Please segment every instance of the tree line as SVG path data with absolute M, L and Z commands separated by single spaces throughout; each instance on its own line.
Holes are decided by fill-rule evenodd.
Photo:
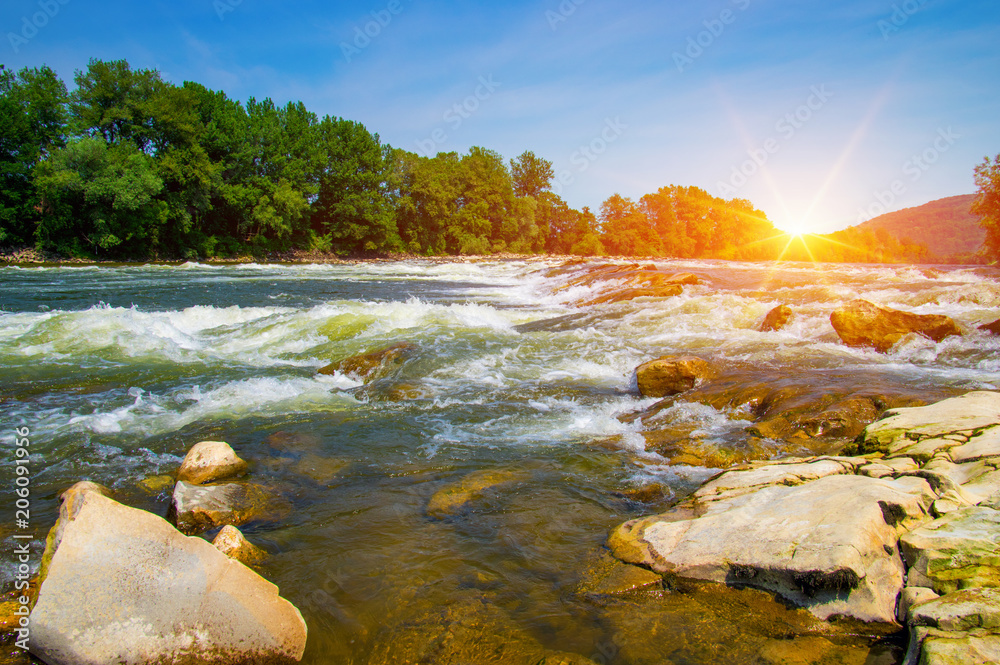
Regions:
M 124 60 L 94 60 L 75 74 L 73 91 L 47 66 L 14 72 L 0 66 L 0 246 L 30 246 L 64 256 L 104 259 L 201 259 L 245 255 L 263 255 L 295 249 L 355 256 L 383 254 L 440 255 L 512 253 L 697 257 L 768 261 L 790 252 L 785 237 L 748 200 L 721 200 L 696 187 L 667 186 L 636 201 L 614 194 L 596 212 L 574 209 L 552 191 L 553 164 L 529 151 L 507 161 L 497 152 L 480 147 L 428 157 L 391 147 L 357 121 L 312 113 L 300 101 L 279 106 L 270 99 L 237 101 L 193 81 L 174 86 L 153 69 L 134 69 Z M 829 251 L 830 260 L 910 261 L 927 251 L 886 238 L 845 238 L 873 250 L 857 254 Z

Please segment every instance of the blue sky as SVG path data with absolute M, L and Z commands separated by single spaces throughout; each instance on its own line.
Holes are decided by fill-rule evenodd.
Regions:
M 558 178 L 557 190 L 572 206 L 597 208 L 613 192 L 636 198 L 670 184 L 700 186 L 716 196 L 748 198 L 778 225 L 825 232 L 849 226 L 875 214 L 975 191 L 971 171 L 986 156 L 1000 154 L 1000 4 L 993 0 L 720 0 L 652 2 L 585 0 L 444 3 L 431 0 L 375 0 L 363 2 L 232 0 L 179 0 L 138 3 L 113 0 L 4 0 L 0 13 L 2 63 L 10 67 L 50 65 L 67 81 L 92 58 L 127 59 L 134 68 L 157 68 L 171 82 L 197 81 L 239 100 L 270 97 L 278 103 L 302 100 L 311 111 L 360 121 L 392 145 L 425 154 L 484 146 L 511 158 L 528 149 L 553 162 Z

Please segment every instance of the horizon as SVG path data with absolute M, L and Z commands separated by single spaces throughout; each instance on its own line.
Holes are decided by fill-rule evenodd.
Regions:
M 135 8 L 115 1 L 96 14 L 74 0 L 15 1 L 1 9 L 8 69 L 49 65 L 73 89 L 72 75 L 91 59 L 125 59 L 136 69 L 154 68 L 175 85 L 191 79 L 241 101 L 269 97 L 279 104 L 301 100 L 311 112 L 359 121 L 390 145 L 429 156 L 481 146 L 511 158 L 527 150 L 554 163 L 554 190 L 573 207 L 597 209 L 615 192 L 635 200 L 670 184 L 699 187 L 716 197 L 748 199 L 782 230 L 827 234 L 887 213 L 974 192 L 973 168 L 1000 149 L 1000 90 L 986 86 L 1000 68 L 1000 8 L 991 3 L 950 0 L 855 1 L 833 7 L 804 7 L 786 0 L 722 0 L 708 5 L 686 1 L 669 7 L 615 6 L 590 0 L 523 2 L 488 8 L 394 0 L 326 6 L 306 1 L 292 7 L 241 0 L 202 0 Z

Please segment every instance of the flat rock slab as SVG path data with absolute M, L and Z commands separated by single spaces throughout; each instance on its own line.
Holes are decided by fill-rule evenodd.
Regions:
M 804 460 L 798 463 L 769 464 L 748 469 L 740 469 L 728 471 L 706 483 L 693 494 L 697 499 L 707 500 L 729 498 L 755 491 L 764 487 L 773 485 L 796 486 L 831 475 L 853 474 L 856 469 L 868 463 L 868 460 L 857 458 L 820 458 L 813 460 Z
M 1000 392 L 977 391 L 926 406 L 894 409 L 887 412 L 887 417 L 871 424 L 865 430 L 860 452 L 867 453 L 881 452 L 889 456 L 904 455 L 905 451 L 926 439 L 934 439 L 940 442 L 935 449 L 924 451 L 927 456 L 932 456 L 938 448 L 952 451 L 958 448 L 960 457 L 972 454 L 982 445 L 991 446 L 996 434 L 988 431 L 993 428 L 1000 428 Z M 974 448 L 966 448 L 967 444 L 975 444 Z
M 842 615 L 868 622 L 895 623 L 895 601 L 903 586 L 904 564 L 896 549 L 899 531 L 927 519 L 926 514 L 935 496 L 926 481 L 913 476 L 890 480 L 851 475 L 831 475 L 797 486 L 769 486 L 752 493 L 708 503 L 702 516 L 687 520 L 673 515 L 658 516 L 627 522 L 612 533 L 608 543 L 614 556 L 626 562 L 647 566 L 669 578 L 692 579 L 749 586 L 771 591 L 805 608 L 821 619 Z
M 47 542 L 38 600 L 31 614 L 31 652 L 51 665 L 146 665 L 150 663 L 192 664 L 197 663 L 227 664 L 239 662 L 270 664 L 297 662 L 303 656 L 307 628 L 297 608 L 279 596 L 277 587 L 199 538 L 185 537 L 159 516 L 122 505 L 95 492 L 70 492 L 63 501 L 59 519 Z
M 977 587 L 1000 587 L 1000 511 L 985 506 L 957 509 L 939 519 L 917 528 L 901 537 L 900 546 L 910 570 L 911 585 L 927 586 L 942 595 L 961 589 Z M 915 579 L 921 584 L 914 584 Z
M 912 625 L 927 626 L 950 631 L 968 631 L 981 628 L 1000 631 L 1000 588 L 974 588 L 959 591 L 913 606 L 909 614 L 909 621 Z

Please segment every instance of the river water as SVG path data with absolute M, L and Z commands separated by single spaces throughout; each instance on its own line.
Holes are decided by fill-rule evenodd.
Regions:
M 1000 317 L 1000 272 L 992 268 L 774 265 L 695 261 L 657 262 L 662 272 L 692 272 L 704 282 L 675 297 L 579 308 L 607 284 L 564 288 L 571 275 L 546 272 L 558 262 L 406 262 L 341 265 L 295 265 L 63 267 L 0 268 L 0 421 L 3 426 L 0 487 L 14 487 L 13 428 L 29 427 L 32 441 L 32 519 L 35 563 L 57 512 L 59 492 L 82 478 L 109 485 L 125 503 L 166 515 L 170 490 L 146 491 L 138 483 L 147 477 L 174 473 L 188 447 L 201 440 L 227 440 L 252 466 L 252 475 L 282 497 L 280 509 L 244 526 L 246 537 L 271 553 L 261 572 L 301 609 L 311 630 L 305 663 L 390 663 L 423 654 L 426 662 L 514 662 L 521 643 L 617 663 L 753 662 L 771 639 L 813 632 L 790 628 L 800 614 L 766 605 L 665 591 L 638 598 L 604 599 L 577 593 L 581 575 L 615 524 L 662 509 L 716 471 L 672 464 L 644 450 L 643 424 L 618 418 L 654 404 L 635 392 L 633 370 L 641 362 L 665 355 L 688 354 L 781 377 L 792 373 L 860 377 L 925 393 L 929 399 L 979 389 L 1000 390 L 1000 340 L 975 329 Z M 939 342 L 908 338 L 887 354 L 842 345 L 828 319 L 833 308 L 859 297 L 907 311 L 950 315 L 969 333 Z M 327 363 L 400 342 L 414 343 L 419 349 L 391 380 L 366 387 L 348 376 L 316 374 Z M 433 493 L 482 469 L 514 471 L 519 482 L 489 494 L 450 519 L 432 519 L 425 510 Z M 723 445 L 744 436 L 748 416 L 699 404 L 672 409 L 706 445 Z M 877 662 L 895 662 L 899 646 L 857 635 L 832 638 Z M 766 312 L 782 302 L 796 310 L 795 322 L 781 332 L 756 332 Z M 5 551 L 13 551 L 12 523 L 0 526 Z M 12 557 L 2 557 L 3 580 L 13 579 Z M 473 646 L 441 646 L 442 633 Z M 475 655 L 476 644 L 500 656 Z M 794 453 L 775 443 L 773 455 Z

